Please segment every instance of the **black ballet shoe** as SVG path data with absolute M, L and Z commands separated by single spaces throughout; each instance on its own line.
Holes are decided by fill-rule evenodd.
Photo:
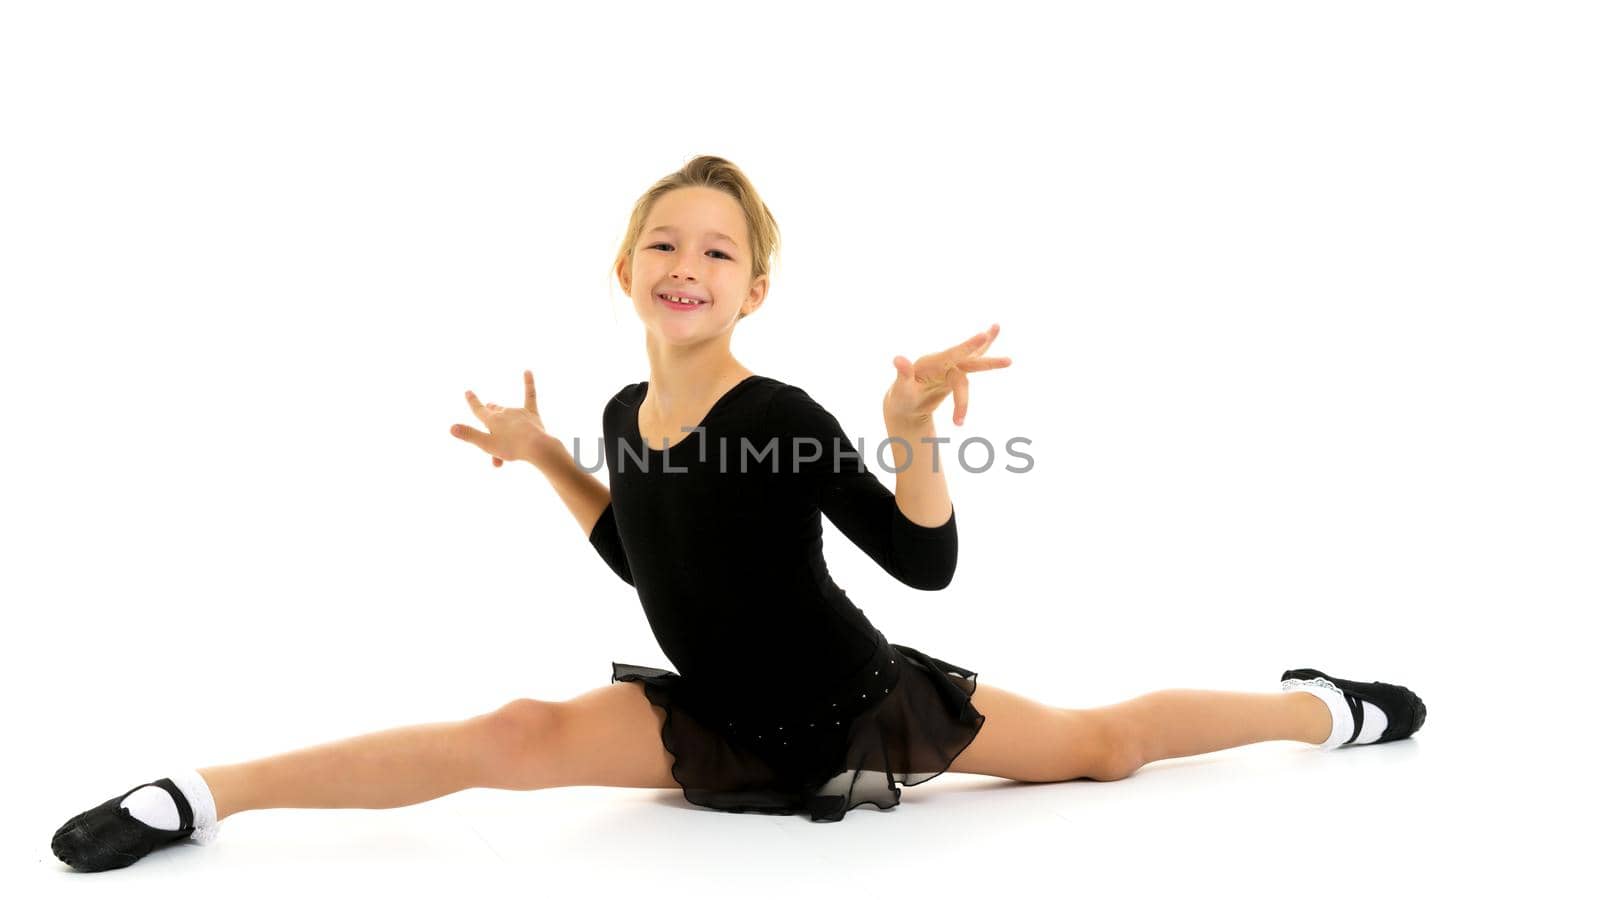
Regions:
M 79 872 L 96 872 L 129 866 L 155 849 L 189 837 L 194 830 L 192 810 L 185 796 L 170 779 L 163 778 L 153 782 L 139 785 L 123 794 L 71 818 L 56 831 L 51 842 L 51 849 L 58 858 Z M 175 830 L 155 828 L 140 821 L 120 805 L 122 800 L 139 789 L 152 785 L 161 787 L 172 796 L 179 814 L 180 827 Z
M 1368 701 L 1383 711 L 1388 721 L 1380 737 L 1371 743 L 1381 743 L 1408 738 L 1420 728 L 1426 719 L 1426 706 L 1416 694 L 1405 687 L 1381 682 L 1357 682 L 1332 677 L 1314 669 L 1292 669 L 1284 672 L 1280 680 L 1296 679 L 1306 681 L 1324 680 L 1340 690 L 1351 710 L 1354 722 L 1353 735 L 1343 744 L 1351 744 L 1361 732 L 1364 716 L 1362 700 Z

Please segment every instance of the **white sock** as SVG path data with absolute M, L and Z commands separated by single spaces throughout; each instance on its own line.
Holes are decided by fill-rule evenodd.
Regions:
M 1323 701 L 1328 708 L 1333 720 L 1332 729 L 1327 739 L 1318 747 L 1329 750 L 1346 744 L 1354 729 L 1354 719 L 1343 693 L 1338 687 L 1324 679 L 1288 679 L 1281 683 L 1282 691 L 1301 691 L 1313 694 Z M 1378 707 L 1368 701 L 1361 700 L 1363 715 L 1363 727 L 1353 744 L 1367 744 L 1376 741 L 1382 734 L 1388 723 L 1386 714 Z
M 220 828 L 216 815 L 214 799 L 207 784 L 197 771 L 190 769 L 168 776 L 182 793 L 191 807 L 194 829 L 189 838 L 199 843 L 210 844 L 217 839 Z M 161 786 L 149 785 L 133 792 L 119 804 L 139 821 L 154 828 L 174 830 L 180 826 L 179 814 L 173 797 Z

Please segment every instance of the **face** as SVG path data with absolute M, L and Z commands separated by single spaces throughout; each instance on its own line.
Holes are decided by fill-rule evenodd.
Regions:
M 767 275 L 751 281 L 753 261 L 747 226 L 740 205 L 729 195 L 713 188 L 694 186 L 671 191 L 657 199 L 634 246 L 631 263 L 625 259 L 619 264 L 618 277 L 646 328 L 675 343 L 691 343 L 731 331 L 741 314 L 753 312 L 763 301 L 768 282 Z M 704 301 L 689 305 L 675 302 L 680 295 Z

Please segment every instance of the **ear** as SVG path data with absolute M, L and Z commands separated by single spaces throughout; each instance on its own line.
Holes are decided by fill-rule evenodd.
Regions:
M 743 315 L 748 315 L 756 311 L 763 303 L 770 283 L 768 275 L 763 274 L 752 282 L 749 295 L 743 306 Z
M 616 266 L 615 273 L 621 287 L 625 295 L 631 296 L 631 273 L 629 263 L 629 257 L 623 256 L 618 259 Z

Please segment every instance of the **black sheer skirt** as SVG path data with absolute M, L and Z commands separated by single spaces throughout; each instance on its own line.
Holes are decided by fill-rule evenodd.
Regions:
M 661 735 L 664 746 L 674 758 L 672 773 L 690 803 L 727 812 L 791 815 L 806 812 L 814 822 L 840 821 L 847 811 L 868 802 L 883 810 L 900 804 L 900 785 L 915 786 L 943 773 L 976 736 L 985 720 L 969 700 L 976 688 L 976 673 L 905 646 L 888 643 L 879 633 L 876 654 L 850 678 L 840 684 L 822 685 L 807 700 L 759 705 L 734 703 L 716 697 L 669 670 L 613 662 L 612 682 L 641 681 L 648 701 L 667 712 Z

